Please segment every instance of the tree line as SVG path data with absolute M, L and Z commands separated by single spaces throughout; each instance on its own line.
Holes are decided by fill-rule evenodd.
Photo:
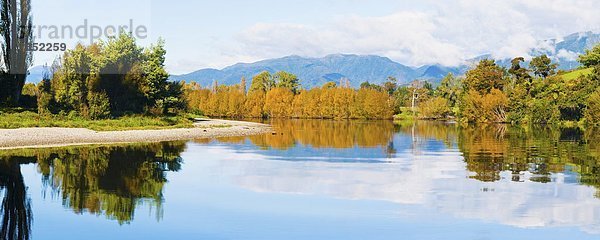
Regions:
M 456 77 L 450 74 L 443 79 L 438 87 L 434 89 L 418 86 L 396 91 L 398 101 L 405 106 L 409 106 L 407 99 L 411 99 L 412 92 L 419 91 L 416 110 L 420 118 L 433 119 L 455 118 L 463 122 L 489 122 L 523 124 L 537 124 L 558 123 L 567 121 L 594 124 L 600 124 L 600 44 L 579 57 L 581 66 L 579 76 L 567 78 L 565 72 L 557 71 L 557 64 L 553 63 L 551 59 L 545 55 L 534 57 L 527 68 L 523 57 L 514 58 L 509 68 L 501 67 L 492 60 L 484 59 L 462 77 Z M 590 70 L 588 75 L 581 69 Z
M 244 117 L 273 118 L 371 119 L 386 119 L 394 116 L 428 119 L 444 119 L 453 118 L 463 122 L 479 123 L 487 122 L 523 124 L 538 124 L 557 123 L 567 121 L 600 124 L 600 92 L 599 83 L 600 44 L 584 54 L 579 57 L 582 69 L 593 69 L 590 74 L 586 74 L 573 78 L 564 78 L 565 72 L 557 71 L 557 65 L 546 55 L 535 57 L 527 64 L 523 57 L 513 58 L 510 67 L 502 67 L 493 60 L 484 59 L 479 62 L 463 76 L 457 77 L 452 74 L 447 75 L 437 87 L 426 81 L 416 80 L 406 85 L 399 85 L 397 80 L 391 76 L 381 85 L 363 82 L 358 90 L 350 88 L 347 80 L 342 79 L 339 83 L 329 82 L 320 87 L 306 90 L 301 89 L 297 76 L 287 72 L 278 72 L 274 74 L 263 72 L 253 77 L 248 91 L 246 91 L 246 80 L 242 79 L 240 84 L 231 86 L 219 85 L 217 81 L 210 87 L 203 88 L 194 82 L 185 85 L 185 90 L 189 108 L 209 116 L 237 118 Z
M 306 90 L 300 88 L 299 81 L 295 75 L 282 71 L 272 74 L 265 71 L 253 77 L 249 91 L 245 90 L 246 80 L 242 79 L 240 83 L 232 86 L 220 85 L 216 82 L 211 88 L 204 88 L 193 82 L 185 85 L 189 108 L 194 109 L 208 116 L 237 118 L 242 117 L 265 118 L 303 118 L 326 119 L 385 119 L 392 118 L 394 111 L 394 101 L 387 93 L 371 88 L 351 89 L 347 80 L 343 80 L 339 83 L 329 82 L 322 86 Z

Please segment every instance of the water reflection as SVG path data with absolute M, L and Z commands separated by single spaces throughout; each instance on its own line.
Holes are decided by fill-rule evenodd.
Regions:
M 182 225 L 182 234 L 197 231 L 186 222 L 191 217 L 206 224 L 214 221 L 222 229 L 246 229 L 253 225 L 236 224 L 222 219 L 252 219 L 266 219 L 264 223 L 285 230 L 284 222 L 274 220 L 267 210 L 273 206 L 278 217 L 294 217 L 295 206 L 306 199 L 322 199 L 315 204 L 310 203 L 311 221 L 318 222 L 331 209 L 363 220 L 363 215 L 380 201 L 397 207 L 402 211 L 384 212 L 409 222 L 418 216 L 424 229 L 430 226 L 438 216 L 451 216 L 453 221 L 470 220 L 469 224 L 491 223 L 528 229 L 573 228 L 588 234 L 600 234 L 600 135 L 593 129 L 536 127 L 511 127 L 500 125 L 468 127 L 436 122 L 396 123 L 381 121 L 280 120 L 272 122 L 277 133 L 258 136 L 201 140 L 188 144 L 180 142 L 118 146 L 94 146 L 31 150 L 0 151 L 0 185 L 3 194 L 2 213 L 2 238 L 28 239 L 31 234 L 32 206 L 49 204 L 36 198 L 33 204 L 28 196 L 26 182 L 20 171 L 28 170 L 40 174 L 47 200 L 57 199 L 70 214 L 93 214 L 124 224 L 122 230 L 140 223 L 146 233 L 160 231 L 142 224 L 150 223 L 134 213 L 143 204 L 154 210 L 150 218 L 162 219 L 163 208 L 168 216 L 159 222 L 169 229 Z M 181 155 L 186 158 L 186 171 L 170 176 L 169 191 L 165 190 L 168 172 L 179 172 L 183 162 Z M 344 203 L 356 201 L 365 202 L 366 209 L 349 209 Z M 244 197 L 260 195 L 260 200 L 250 201 Z M 280 196 L 291 200 L 282 204 Z M 66 215 L 59 215 L 55 219 L 64 219 Z M 309 231 L 293 224 L 293 228 Z M 126 225 L 135 219 L 137 224 Z M 454 231 L 473 231 L 467 228 Z M 352 210 L 361 213 L 352 216 Z
M 162 213 L 161 206 L 163 201 L 162 190 L 164 185 L 167 181 L 165 172 L 181 170 L 182 160 L 179 154 L 185 150 L 185 143 L 181 142 L 171 143 L 141 144 L 124 146 L 89 146 L 49 149 L 18 150 L 3 152 L 0 156 L 0 174 L 5 195 L 3 202 L 3 215 L 4 223 L 2 227 L 3 236 L 15 236 L 15 239 L 27 239 L 32 219 L 31 207 L 26 195 L 20 168 L 21 164 L 36 163 L 45 187 L 51 192 L 50 196 L 59 196 L 64 207 L 71 209 L 77 214 L 88 213 L 104 216 L 109 219 L 117 220 L 120 224 L 127 223 L 133 220 L 135 210 L 138 204 L 146 203 L 156 210 L 156 219 L 161 219 Z
M 3 198 L 1 207 L 2 225 L 0 235 L 1 239 L 29 239 L 31 234 L 32 215 L 31 205 L 31 201 L 27 195 L 27 189 L 24 183 L 23 177 L 21 173 L 20 164 L 18 161 L 4 160 L 0 159 L 0 188 L 3 193 Z
M 299 144 L 308 146 L 314 148 L 350 148 L 358 146 L 361 147 L 376 147 L 387 146 L 390 142 L 394 134 L 395 125 L 390 121 L 347 121 L 325 120 L 283 120 L 279 119 L 270 121 L 275 131 L 274 134 L 261 135 L 246 137 L 240 137 L 220 138 L 218 141 L 228 143 L 240 143 L 248 139 L 255 145 L 267 149 L 275 149 L 284 150 L 289 149 Z M 207 143 L 212 140 L 197 140 L 201 143 Z
M 226 173 L 228 168 L 236 171 L 232 176 L 223 176 L 231 179 L 238 186 L 257 192 L 287 193 L 326 196 L 342 199 L 367 200 L 380 200 L 404 204 L 424 206 L 430 209 L 462 218 L 491 221 L 517 227 L 577 227 L 588 233 L 600 234 L 600 184 L 600 135 L 593 129 L 534 127 L 512 127 L 501 125 L 470 127 L 461 127 L 455 124 L 416 122 L 366 131 L 388 131 L 369 144 L 356 140 L 356 132 L 351 133 L 333 130 L 339 126 L 329 125 L 331 129 L 318 131 L 300 130 L 290 127 L 286 135 L 300 136 L 287 141 L 286 151 L 270 151 L 280 147 L 278 140 L 273 145 L 263 142 L 263 151 L 245 151 L 228 139 L 220 140 L 218 155 L 240 161 L 222 161 L 218 171 Z M 318 140 L 323 132 L 342 134 L 337 139 L 355 139 L 336 146 L 323 144 L 327 151 L 313 153 L 312 148 L 318 148 Z M 395 153 L 386 155 L 360 155 L 365 148 L 355 149 L 363 145 L 384 147 L 392 144 Z M 353 156 L 354 161 L 327 161 L 332 155 Z M 419 210 L 402 214 L 422 215 Z M 317 162 L 313 161 L 316 156 L 326 160 Z M 236 144 L 245 144 L 244 139 L 238 139 Z M 371 161 L 385 156 L 386 161 Z M 263 160 L 279 160 L 267 162 Z
M 469 128 L 460 131 L 458 146 L 464 157 L 468 170 L 475 173 L 473 178 L 482 181 L 500 181 L 502 172 L 508 172 L 512 181 L 520 182 L 525 181 L 531 181 L 544 183 L 550 182 L 553 174 L 572 175 L 576 173 L 579 178 L 570 180 L 600 188 L 600 156 L 598 151 L 600 142 L 595 130 L 589 129 L 585 132 L 578 128 L 568 128 L 534 127 L 528 128 L 497 126 L 485 126 L 487 127 Z M 599 192 L 595 195 L 600 197 Z

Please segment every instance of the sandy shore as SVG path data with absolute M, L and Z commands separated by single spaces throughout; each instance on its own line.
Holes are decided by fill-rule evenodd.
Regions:
M 105 132 L 99 132 L 87 129 L 75 128 L 33 128 L 11 129 L 0 129 L 0 150 L 23 148 L 36 148 L 78 145 L 101 144 L 171 141 L 234 136 L 244 136 L 262 134 L 272 131 L 269 125 L 249 122 L 222 120 L 206 120 L 195 123 L 195 128 L 156 130 L 107 131 Z

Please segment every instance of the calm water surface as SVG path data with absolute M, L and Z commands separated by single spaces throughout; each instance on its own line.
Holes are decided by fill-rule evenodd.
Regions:
M 298 120 L 273 122 L 278 133 L 259 136 L 151 144 L 75 147 L 52 149 L 0 151 L 0 171 L 2 235 L 48 239 L 374 239 L 600 239 L 600 134 L 592 129 L 511 128 L 502 126 L 460 128 L 452 124 L 420 122 L 413 124 L 395 124 L 385 121 L 342 121 Z

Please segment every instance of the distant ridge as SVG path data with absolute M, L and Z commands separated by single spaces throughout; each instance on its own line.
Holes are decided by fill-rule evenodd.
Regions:
M 267 71 L 273 73 L 279 71 L 288 71 L 298 76 L 301 81 L 302 87 L 307 88 L 318 86 L 330 81 L 338 82 L 343 78 L 348 79 L 353 87 L 358 87 L 361 83 L 366 81 L 379 84 L 385 82 L 389 76 L 397 78 L 400 84 L 407 83 L 415 79 L 421 79 L 430 81 L 435 85 L 447 74 L 463 75 L 471 66 L 481 59 L 493 57 L 489 54 L 482 55 L 471 59 L 461 66 L 445 66 L 438 64 L 427 65 L 418 67 L 411 67 L 393 61 L 386 57 L 371 55 L 337 54 L 333 54 L 320 58 L 301 57 L 295 55 L 273 59 L 269 59 L 252 63 L 240 63 L 221 69 L 201 69 L 184 75 L 172 75 L 170 80 L 177 81 L 181 80 L 198 82 L 202 86 L 210 86 L 215 81 L 227 85 L 238 84 L 242 77 L 246 77 L 248 86 L 253 76 L 263 71 Z M 582 32 L 568 35 L 561 39 L 540 40 L 538 45 L 543 47 L 535 48 L 530 50 L 530 56 L 536 56 L 542 54 L 546 54 L 558 62 L 560 69 L 571 69 L 579 66 L 577 56 L 600 42 L 600 34 L 589 32 Z M 43 66 L 38 66 L 30 69 L 30 74 L 27 82 L 39 82 L 43 75 Z M 510 65 L 510 59 L 495 59 L 499 64 L 506 67 Z

